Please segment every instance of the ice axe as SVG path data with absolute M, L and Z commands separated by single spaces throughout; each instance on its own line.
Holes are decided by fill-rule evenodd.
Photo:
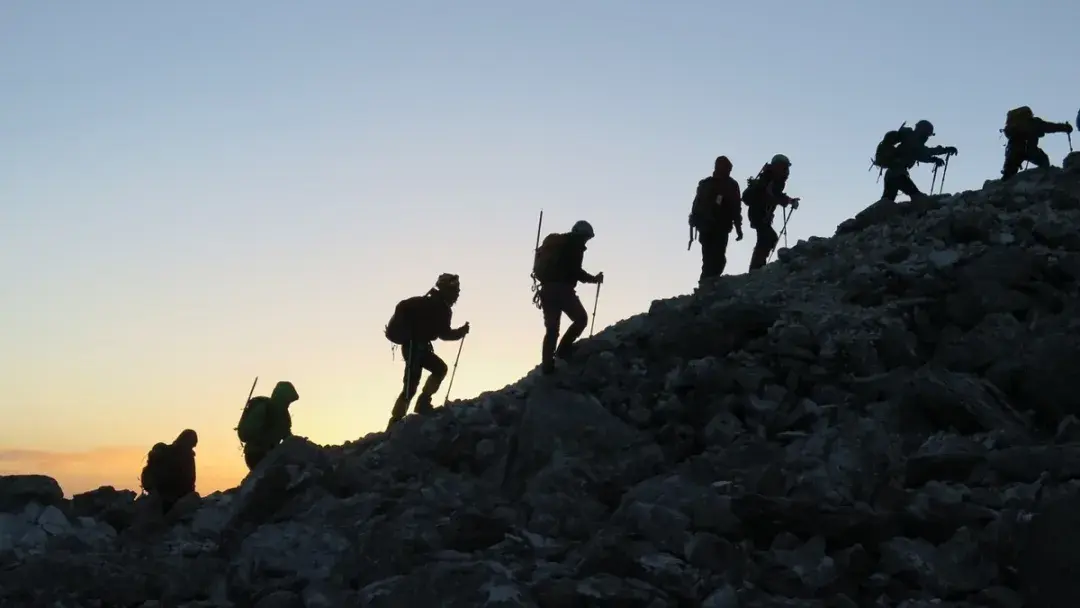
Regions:
M 453 382 L 456 375 L 456 372 L 462 351 L 465 339 L 468 336 L 463 336 L 459 343 L 459 348 L 456 355 L 446 394 L 443 405 L 444 407 L 448 403 L 450 391 L 451 391 Z

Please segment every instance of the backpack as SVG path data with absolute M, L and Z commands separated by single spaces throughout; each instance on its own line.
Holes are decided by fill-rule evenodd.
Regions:
M 1022 106 L 1014 109 L 1007 112 L 1005 126 L 1002 131 L 1007 137 L 1011 137 L 1025 134 L 1030 132 L 1032 123 L 1034 119 L 1034 114 L 1030 107 L 1026 106 Z
M 168 444 L 159 442 L 152 447 L 147 456 L 147 461 L 140 474 L 140 485 L 144 492 L 148 494 L 160 490 L 164 479 L 168 472 L 173 448 Z
M 743 193 L 742 198 L 744 204 L 751 210 L 756 210 L 760 208 L 763 201 L 763 197 L 765 193 L 765 183 L 763 178 L 769 166 L 767 162 L 755 177 L 751 178 L 747 178 L 747 186 Z
M 899 147 L 903 142 L 907 133 L 913 130 L 905 127 L 906 121 L 899 129 L 888 131 L 883 137 L 876 147 L 874 156 L 872 159 L 872 166 L 878 166 L 879 168 L 886 169 L 895 164 L 901 160 L 898 156 Z
M 421 321 L 428 303 L 428 295 L 408 298 L 398 303 L 391 318 L 385 328 L 385 336 L 391 342 L 400 346 L 406 345 L 413 339 L 417 324 Z
M 236 429 L 239 440 L 244 444 L 257 441 L 267 425 L 267 411 L 271 401 L 269 397 L 259 396 L 251 399 L 246 403 Z
M 533 272 L 532 276 L 542 283 L 553 280 L 558 268 L 559 258 L 568 238 L 568 234 L 552 233 L 547 236 L 537 250 L 534 259 Z

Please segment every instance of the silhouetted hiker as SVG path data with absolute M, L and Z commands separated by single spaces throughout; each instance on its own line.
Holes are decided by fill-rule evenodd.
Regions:
M 542 347 L 542 370 L 545 375 L 555 371 L 555 357 L 565 360 L 571 358 L 575 342 L 588 325 L 588 315 L 576 293 L 577 282 L 602 284 L 604 279 L 603 272 L 593 275 L 583 270 L 583 257 L 587 247 L 587 242 L 595 236 L 592 226 L 583 220 L 575 223 L 569 233 L 553 233 L 548 235 L 538 249 L 534 260 L 533 275 L 540 284 L 534 302 L 538 300 L 543 312 L 545 331 Z M 561 317 L 565 313 L 573 322 L 559 341 Z
M 748 185 L 741 197 L 748 208 L 747 214 L 750 225 L 757 233 L 756 243 L 751 257 L 749 270 L 752 271 L 765 265 L 769 256 L 779 241 L 779 236 L 773 227 L 774 214 L 777 206 L 798 208 L 799 199 L 790 197 L 784 193 L 791 166 L 790 160 L 784 154 L 777 154 L 764 166 L 756 177 L 748 180 Z
M 432 411 L 431 401 L 447 373 L 447 364 L 434 353 L 432 342 L 436 339 L 455 341 L 463 339 L 471 330 L 468 322 L 456 329 L 451 328 L 452 308 L 460 296 L 460 284 L 458 275 L 445 273 L 439 276 L 434 287 L 424 295 L 405 299 L 398 304 L 386 328 L 385 335 L 391 342 L 400 346 L 405 363 L 404 386 L 394 405 L 388 427 L 404 417 L 425 369 L 431 372 L 415 404 L 415 413 L 426 414 Z
M 741 195 L 739 184 L 731 175 L 733 165 L 726 156 L 720 156 L 715 159 L 713 175 L 700 180 L 689 218 L 691 230 L 691 244 L 693 240 L 693 231 L 697 229 L 698 239 L 701 246 L 702 264 L 699 284 L 711 277 L 722 275 L 726 265 L 726 251 L 732 229 L 737 233 L 736 241 L 741 241 L 744 236 L 742 230 Z
M 926 143 L 930 137 L 934 136 L 934 126 L 928 121 L 920 119 L 913 128 L 902 126 L 897 130 L 887 132 L 876 148 L 873 164 L 884 170 L 884 182 L 882 200 L 894 201 L 900 191 L 909 196 L 912 200 L 925 196 L 914 183 L 909 174 L 910 169 L 917 163 L 931 163 L 938 167 L 943 165 L 947 162 L 937 156 L 944 155 L 950 156 L 958 153 L 956 147 L 927 147 Z
M 244 458 L 249 470 L 253 470 L 266 456 L 272 450 L 286 438 L 292 435 L 290 405 L 300 398 L 293 384 L 287 381 L 279 381 L 269 397 L 257 396 L 249 400 L 245 406 L 236 429 L 239 438 L 243 445 Z
M 162 508 L 162 513 L 166 513 L 181 499 L 195 491 L 196 481 L 195 448 L 198 442 L 198 436 L 194 430 L 186 429 L 170 444 L 156 443 L 147 455 L 147 463 L 141 472 L 140 481 L 143 491 L 149 496 L 158 500 Z
M 1046 153 L 1038 145 L 1041 137 L 1051 133 L 1072 133 L 1073 127 L 1068 123 L 1052 123 L 1034 116 L 1033 111 L 1027 105 L 1011 110 L 1007 113 L 1005 129 L 1001 129 L 1007 140 L 1004 165 L 1001 173 L 1003 181 L 1010 179 L 1019 171 L 1024 162 L 1030 162 L 1037 167 L 1042 168 L 1050 167 L 1051 163 Z

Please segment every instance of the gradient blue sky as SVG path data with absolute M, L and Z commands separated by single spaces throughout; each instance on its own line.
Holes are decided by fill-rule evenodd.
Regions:
M 397 300 L 426 290 L 440 272 L 460 273 L 464 290 L 454 320 L 473 322 L 453 390 L 458 398 L 501 387 L 528 372 L 537 362 L 542 320 L 530 303 L 529 272 L 538 210 L 545 209 L 545 233 L 587 218 L 597 227 L 585 268 L 607 274 L 598 310 L 598 328 L 639 312 L 652 300 L 691 291 L 699 269 L 699 249 L 686 252 L 686 218 L 697 181 L 709 173 L 716 154 L 729 154 L 742 181 L 777 151 L 794 160 L 788 191 L 804 200 L 789 229 L 791 237 L 826 236 L 881 193 L 867 162 L 883 131 L 928 117 L 937 127 L 936 143 L 961 149 L 949 168 L 947 191 L 977 188 L 1000 171 L 1003 150 L 998 131 L 1008 108 L 1026 103 L 1051 120 L 1073 120 L 1077 113 L 1080 4 L 1072 2 L 928 1 L 893 3 L 846 0 L 737 2 L 602 0 L 576 2 L 416 1 L 43 2 L 10 0 L 0 10 L 0 408 L 0 471 L 45 470 L 74 492 L 102 483 L 132 485 L 147 447 L 190 426 L 200 431 L 201 492 L 232 485 L 244 472 L 232 429 L 254 375 L 265 393 L 277 379 L 293 380 L 302 398 L 294 408 L 295 431 L 332 444 L 383 428 L 402 373 L 381 332 Z M 729 272 L 744 272 L 753 234 L 730 250 Z M 1043 140 L 1056 165 L 1068 150 L 1061 135 Z M 926 190 L 931 176 L 925 167 L 912 174 Z M 439 344 L 437 350 L 452 362 L 456 344 Z M 593 291 L 579 290 L 591 309 Z

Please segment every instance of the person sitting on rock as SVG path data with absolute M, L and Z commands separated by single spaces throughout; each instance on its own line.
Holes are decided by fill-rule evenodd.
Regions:
M 726 266 L 726 254 L 732 229 L 737 232 L 737 241 L 743 240 L 741 204 L 741 192 L 737 181 L 731 177 L 733 166 L 730 160 L 725 156 L 718 156 L 715 161 L 713 174 L 699 181 L 689 220 L 691 228 L 697 230 L 701 249 L 702 263 L 699 284 L 704 283 L 705 279 L 722 275 Z
M 583 270 L 583 258 L 588 243 L 595 235 L 593 227 L 584 220 L 575 223 L 569 233 L 554 233 L 547 236 L 537 251 L 534 261 L 533 276 L 540 284 L 533 302 L 539 304 L 543 314 L 545 333 L 542 344 L 541 363 L 542 374 L 552 374 L 555 370 L 555 357 L 566 361 L 571 358 L 575 343 L 588 325 L 588 315 L 576 292 L 576 287 L 579 282 L 602 284 L 604 280 L 603 272 L 593 275 Z M 559 341 L 561 316 L 565 313 L 571 320 L 571 325 Z
M 148 454 L 146 464 L 141 473 L 140 480 L 142 488 L 146 495 L 157 500 L 161 506 L 161 513 L 168 513 L 179 500 L 195 492 L 196 482 L 196 469 L 194 449 L 198 442 L 197 432 L 185 428 L 171 444 L 161 443 L 155 444 Z
M 950 156 L 957 154 L 957 148 L 949 146 L 928 147 L 926 143 L 930 137 L 934 136 L 934 125 L 926 120 L 919 120 L 913 128 L 902 127 L 896 131 L 889 132 L 879 145 L 877 155 L 883 157 L 881 161 L 884 169 L 884 186 L 881 200 L 894 202 L 900 191 L 913 200 L 926 196 L 918 188 L 910 177 L 910 170 L 917 163 L 930 163 L 941 167 L 946 161 L 938 157 L 942 155 Z M 887 154 L 882 154 L 882 147 L 890 148 Z
M 460 295 L 460 283 L 458 275 L 443 273 L 438 278 L 434 287 L 424 295 L 405 299 L 398 304 L 385 330 L 387 339 L 401 347 L 405 365 L 402 390 L 394 404 L 389 423 L 388 429 L 405 416 L 412 398 L 418 387 L 424 369 L 429 370 L 429 376 L 415 404 L 415 413 L 423 415 L 432 412 L 432 398 L 439 388 L 448 371 L 446 363 L 434 352 L 432 342 L 437 339 L 455 341 L 463 339 L 471 330 L 468 322 L 456 329 L 451 328 L 452 310 Z
M 742 195 L 743 201 L 748 207 L 747 216 L 751 226 L 758 234 L 750 262 L 750 271 L 764 266 L 769 256 L 779 241 L 779 236 L 773 227 L 776 206 L 798 208 L 800 199 L 788 196 L 784 191 L 790 172 L 791 163 L 787 156 L 777 153 L 761 170 L 757 176 L 748 181 L 748 185 Z
M 270 396 L 258 396 L 251 399 L 245 406 L 236 430 L 243 447 L 244 458 L 249 470 L 253 470 L 275 447 L 292 434 L 291 427 L 292 422 L 289 406 L 300 398 L 292 382 L 280 381 L 275 386 Z
M 1007 140 L 1004 163 L 1002 171 L 1002 181 L 1006 181 L 1017 174 L 1024 162 L 1029 162 L 1039 168 L 1045 168 L 1051 165 L 1048 155 L 1039 146 L 1039 139 L 1050 133 L 1071 133 L 1074 129 L 1068 122 L 1060 123 L 1052 123 L 1035 116 L 1029 106 L 1022 106 L 1007 112 L 1005 129 L 1001 129 Z

